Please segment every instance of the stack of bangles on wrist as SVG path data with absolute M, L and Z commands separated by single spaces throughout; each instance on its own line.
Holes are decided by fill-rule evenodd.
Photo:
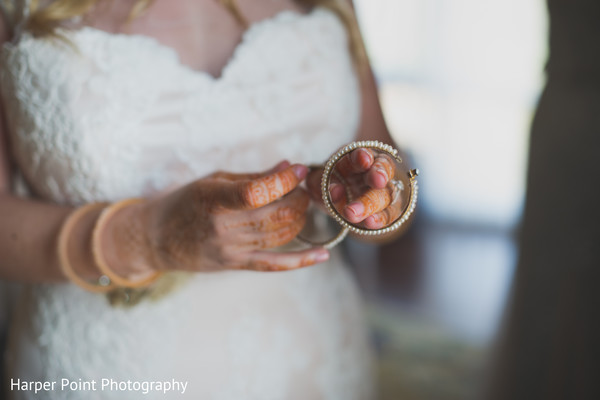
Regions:
M 142 202 L 142 199 L 127 199 L 113 204 L 107 203 L 92 203 L 81 207 L 72 212 L 66 219 L 61 228 L 58 240 L 58 256 L 62 272 L 69 280 L 87 291 L 99 293 L 106 293 L 119 288 L 138 288 L 148 286 L 161 276 L 161 272 L 157 271 L 139 280 L 131 280 L 114 272 L 108 264 L 102 250 L 101 243 L 102 234 L 111 218 L 120 210 L 132 204 Z M 91 251 L 96 266 L 102 275 L 95 282 L 91 282 L 79 276 L 75 271 L 69 257 L 69 241 L 76 224 L 88 213 L 100 210 L 103 209 L 95 224 L 92 233 Z

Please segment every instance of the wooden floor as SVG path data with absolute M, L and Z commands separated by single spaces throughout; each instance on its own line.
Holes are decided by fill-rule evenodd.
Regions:
M 346 246 L 346 250 L 366 295 L 373 334 L 379 350 L 382 399 L 477 399 L 492 345 L 499 326 L 510 290 L 516 259 L 516 250 L 513 234 L 505 231 L 440 223 L 418 219 L 407 234 L 394 243 L 379 247 L 352 241 Z

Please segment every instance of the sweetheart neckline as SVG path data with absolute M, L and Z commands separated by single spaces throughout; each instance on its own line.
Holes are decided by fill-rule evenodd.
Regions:
M 172 47 L 161 42 L 157 38 L 150 36 L 136 33 L 130 34 L 117 32 L 115 33 L 89 26 L 85 26 L 75 29 L 59 28 L 60 33 L 65 35 L 67 38 L 82 34 L 89 33 L 100 35 L 113 40 L 130 40 L 134 42 L 139 40 L 150 44 L 158 49 L 170 53 L 178 67 L 182 70 L 197 77 L 200 77 L 213 82 L 218 82 L 222 80 L 226 77 L 227 73 L 240 58 L 239 54 L 252 43 L 252 38 L 256 36 L 256 33 L 267 26 L 292 20 L 307 20 L 321 14 L 319 11 L 327 11 L 317 7 L 306 13 L 288 9 L 275 13 L 273 16 L 265 18 L 252 24 L 243 32 L 241 40 L 236 46 L 217 76 L 213 75 L 208 71 L 196 69 L 182 62 L 180 54 Z M 41 40 L 32 35 L 28 32 L 24 32 L 22 36 L 15 43 L 11 41 L 5 42 L 0 49 L 0 53 L 16 48 L 22 43 L 24 39 L 35 40 Z

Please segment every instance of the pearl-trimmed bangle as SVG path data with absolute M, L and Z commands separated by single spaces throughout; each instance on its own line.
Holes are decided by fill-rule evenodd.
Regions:
M 388 154 L 395 159 L 398 163 L 402 163 L 398 150 L 387 144 L 374 140 L 372 141 L 361 141 L 350 143 L 342 148 L 329 159 L 325 166 L 321 182 L 321 189 L 323 201 L 330 215 L 344 228 L 356 234 L 371 236 L 387 234 L 399 229 L 402 225 L 406 223 L 415 210 L 418 197 L 418 186 L 417 177 L 419 173 L 417 169 L 412 169 L 408 172 L 408 176 L 410 183 L 410 190 L 409 203 L 398 218 L 388 227 L 372 230 L 366 229 L 354 224 L 348 222 L 334 206 L 328 190 L 336 163 L 345 155 L 358 148 L 373 148 Z
M 96 293 L 105 293 L 111 291 L 116 287 L 107 275 L 103 275 L 95 282 L 90 282 L 77 275 L 70 261 L 68 254 L 68 246 L 71 233 L 76 224 L 83 216 L 89 212 L 105 208 L 109 203 L 92 203 L 81 207 L 72 212 L 65 220 L 61 228 L 58 239 L 57 251 L 61 270 L 66 277 L 72 282 L 85 290 Z
M 387 144 L 374 140 L 369 141 L 359 141 L 353 142 L 341 148 L 334 154 L 329 159 L 323 167 L 324 171 L 321 180 L 321 195 L 325 206 L 329 215 L 337 221 L 341 228 L 335 237 L 323 242 L 315 242 L 299 235 L 296 237 L 299 241 L 305 244 L 322 247 L 330 249 L 338 244 L 351 232 L 359 235 L 374 236 L 388 234 L 399 229 L 408 221 L 415 210 L 418 197 L 418 186 L 417 177 L 419 173 L 417 169 L 412 169 L 408 172 L 409 186 L 410 191 L 408 204 L 402 211 L 399 217 L 388 226 L 383 228 L 371 230 L 349 222 L 344 217 L 336 208 L 333 203 L 329 189 L 331 183 L 332 177 L 337 174 L 335 167 L 338 161 L 347 154 L 359 148 L 370 148 L 378 150 L 390 156 L 401 165 L 402 161 L 398 150 Z M 397 194 L 401 189 L 401 181 L 393 181 Z M 351 193 L 347 187 L 346 194 L 348 199 L 351 200 Z
M 137 198 L 133 198 L 120 201 L 111 205 L 104 209 L 97 221 L 92 234 L 92 250 L 94 259 L 98 268 L 116 284 L 119 286 L 129 288 L 139 288 L 148 286 L 161 276 L 161 271 L 152 272 L 150 275 L 139 280 L 134 281 L 116 274 L 109 266 L 102 251 L 101 241 L 102 233 L 110 220 L 117 212 L 130 205 L 140 203 L 145 200 Z

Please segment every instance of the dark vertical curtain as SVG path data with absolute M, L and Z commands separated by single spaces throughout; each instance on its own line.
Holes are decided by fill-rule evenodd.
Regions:
M 520 238 L 520 254 L 511 303 L 508 310 L 504 334 L 498 348 L 498 362 L 494 371 L 488 398 L 502 400 L 600 399 L 600 0 L 549 0 L 550 28 L 550 53 L 547 68 L 547 83 L 538 106 L 531 132 L 526 203 Z

